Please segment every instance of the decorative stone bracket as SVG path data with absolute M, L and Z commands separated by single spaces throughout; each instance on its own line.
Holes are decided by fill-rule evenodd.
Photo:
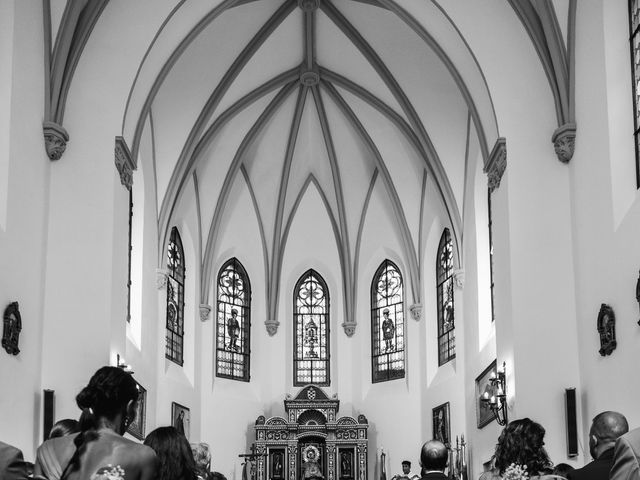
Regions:
M 461 269 L 455 269 L 453 273 L 455 286 L 459 289 L 461 290 L 464 288 L 465 280 L 465 273 L 464 269 L 460 268 Z
M 67 143 L 69 140 L 69 136 L 66 130 L 62 126 L 50 121 L 43 121 L 43 130 L 45 147 L 48 157 L 53 161 L 59 160 L 65 151 Z
M 576 132 L 576 123 L 567 123 L 556 129 L 552 136 L 552 142 L 554 145 L 555 152 L 559 160 L 564 163 L 568 163 L 571 159 L 574 153 Z
M 298 0 L 298 7 L 304 11 L 304 12 L 308 12 L 315 11 L 319 6 L 319 0 Z
M 410 313 L 412 318 L 417 321 L 421 320 L 422 316 L 423 309 L 423 305 L 420 303 L 415 303 L 409 307 Z
M 355 333 L 357 323 L 349 321 L 345 321 L 342 325 L 342 326 L 347 337 L 352 337 Z
M 166 287 L 169 274 L 169 271 L 166 269 L 162 269 L 158 268 L 157 270 L 156 268 L 157 278 L 157 286 L 158 290 L 164 290 Z
M 131 190 L 133 182 L 133 171 L 136 170 L 136 165 L 124 138 L 118 135 L 115 139 L 115 159 L 114 159 L 116 167 L 120 175 L 120 179 L 122 184 L 127 190 Z
M 269 336 L 274 336 L 277 332 L 279 324 L 278 320 L 273 319 L 271 320 L 267 320 L 264 322 Z
M 200 304 L 199 309 L 200 316 L 200 320 L 203 322 L 207 321 L 210 317 L 210 314 L 212 310 L 212 306 L 205 304 Z
M 488 186 L 490 191 L 492 192 L 499 187 L 503 175 L 506 169 L 507 162 L 506 149 L 506 140 L 503 136 L 497 139 L 488 161 L 484 168 L 484 172 L 488 175 Z

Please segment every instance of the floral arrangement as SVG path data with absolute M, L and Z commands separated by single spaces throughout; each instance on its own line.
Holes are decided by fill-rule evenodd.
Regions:
M 118 465 L 114 466 L 109 464 L 105 467 L 101 467 L 91 478 L 91 480 L 124 480 L 125 474 L 124 469 Z
M 527 466 L 513 463 L 507 467 L 502 476 L 503 480 L 529 480 L 529 474 L 527 470 Z

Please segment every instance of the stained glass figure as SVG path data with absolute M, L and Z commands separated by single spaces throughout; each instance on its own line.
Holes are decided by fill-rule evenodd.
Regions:
M 640 0 L 629 0 L 629 17 L 631 61 L 632 82 L 634 114 L 634 139 L 636 158 L 636 177 L 637 187 L 640 188 Z
M 167 286 L 166 327 L 166 346 L 165 357 L 179 365 L 183 365 L 184 310 L 184 284 L 185 276 L 184 253 L 180 236 L 176 227 L 172 227 L 170 238 L 167 250 L 167 267 L 169 271 Z
M 250 312 L 251 290 L 249 279 L 245 269 L 235 256 L 226 262 L 219 271 L 217 283 L 217 327 L 216 356 L 216 376 L 226 378 L 248 382 L 250 378 Z
M 438 355 L 439 365 L 442 365 L 455 358 L 455 327 L 454 304 L 453 263 L 453 245 L 449 230 L 445 228 L 438 247 L 436 271 L 437 279 L 438 335 Z
M 298 386 L 312 383 L 320 385 L 330 385 L 330 375 L 329 362 L 330 358 L 329 339 L 329 293 L 326 283 L 316 271 L 310 269 L 298 281 L 294 290 L 294 385 Z
M 403 285 L 402 277 L 397 266 L 389 260 L 384 260 L 373 277 L 371 292 L 372 350 L 372 382 L 379 382 L 405 377 L 404 350 L 404 308 Z

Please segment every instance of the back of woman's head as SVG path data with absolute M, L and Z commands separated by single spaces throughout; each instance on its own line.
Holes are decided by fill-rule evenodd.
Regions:
M 113 418 L 117 414 L 124 411 L 128 403 L 137 399 L 138 395 L 138 391 L 136 383 L 132 376 L 121 368 L 110 366 L 106 366 L 99 369 L 91 378 L 88 384 L 76 397 L 76 403 L 83 410 L 88 409 L 97 417 Z
M 501 475 L 512 464 L 526 465 L 528 471 L 531 476 L 540 474 L 550 467 L 551 463 L 547 454 L 544 448 L 544 441 L 545 429 L 539 424 L 528 418 L 523 418 L 509 423 L 503 430 L 499 438 L 495 454 L 495 464 Z
M 80 426 L 78 421 L 74 419 L 62 419 L 55 423 L 52 428 L 49 434 L 48 439 L 55 438 L 66 436 L 80 431 Z
M 157 474 L 157 480 L 194 480 L 196 477 L 196 468 L 190 445 L 184 436 L 174 427 L 159 427 L 147 435 L 145 439 L 144 444 L 152 448 L 155 452 L 159 461 L 159 466 Z

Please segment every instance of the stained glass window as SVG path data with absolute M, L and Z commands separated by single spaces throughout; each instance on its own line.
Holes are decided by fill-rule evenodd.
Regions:
M 438 246 L 436 271 L 437 281 L 438 335 L 438 357 L 439 365 L 442 365 L 455 358 L 455 338 L 454 305 L 453 262 L 453 245 L 449 230 L 445 228 Z
M 294 385 L 299 386 L 312 383 L 319 385 L 330 385 L 330 375 L 329 362 L 330 358 L 329 337 L 329 292 L 326 284 L 322 277 L 311 268 L 299 278 L 294 290 Z
M 223 265 L 218 274 L 217 289 L 216 376 L 248 382 L 250 378 L 250 312 L 251 290 L 248 276 L 243 266 L 236 258 L 232 258 Z
M 637 187 L 640 188 L 640 32 L 640 0 L 629 0 L 630 47 L 631 53 L 631 66 L 633 93 L 634 119 L 634 138 L 636 157 L 636 177 Z
M 173 227 L 171 231 L 170 238 L 167 250 L 167 267 L 169 271 L 167 282 L 166 330 L 166 348 L 165 357 L 179 365 L 183 365 L 184 308 L 184 288 L 185 272 L 184 253 L 182 243 L 177 228 Z
M 374 275 L 371 288 L 372 382 L 380 382 L 405 377 L 404 320 L 404 305 L 402 276 L 397 266 L 389 260 L 384 260 Z

